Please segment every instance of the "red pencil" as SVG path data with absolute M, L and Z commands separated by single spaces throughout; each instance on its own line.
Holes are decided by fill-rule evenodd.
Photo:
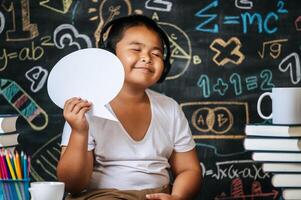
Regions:
M 6 164 L 5 165 L 4 154 L 3 150 L 2 148 L 0 155 L 0 161 L 1 167 L 3 178 L 4 179 L 8 179 L 8 173 L 7 169 L 8 171 Z

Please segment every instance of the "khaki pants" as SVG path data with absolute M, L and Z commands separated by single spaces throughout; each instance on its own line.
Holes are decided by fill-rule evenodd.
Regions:
M 66 198 L 66 200 L 146 200 L 146 194 L 157 193 L 165 193 L 170 194 L 170 190 L 171 190 L 169 185 L 165 185 L 165 186 L 157 188 L 152 189 L 136 190 L 127 190 L 107 189 L 102 189 L 94 190 L 83 193 L 78 196 L 72 196 L 69 194 Z

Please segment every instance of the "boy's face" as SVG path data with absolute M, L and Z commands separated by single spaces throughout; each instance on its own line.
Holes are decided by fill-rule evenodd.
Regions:
M 116 48 L 116 55 L 121 61 L 124 67 L 125 73 L 125 84 L 130 84 L 136 87 L 141 87 L 146 88 L 156 83 L 160 78 L 164 68 L 163 53 L 162 45 L 161 40 L 158 34 L 144 26 L 136 26 L 128 29 L 124 32 L 121 40 L 117 43 Z

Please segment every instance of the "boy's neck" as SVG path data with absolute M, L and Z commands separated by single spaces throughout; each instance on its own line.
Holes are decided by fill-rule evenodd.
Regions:
M 145 91 L 145 89 L 137 89 L 127 88 L 123 87 L 119 93 L 113 100 L 114 101 L 120 101 L 125 102 L 138 103 L 145 102 L 147 99 L 147 95 Z

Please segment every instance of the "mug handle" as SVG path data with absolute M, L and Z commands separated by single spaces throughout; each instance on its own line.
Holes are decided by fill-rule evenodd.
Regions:
M 272 93 L 270 92 L 266 92 L 262 94 L 259 98 L 257 102 L 257 111 L 259 115 L 262 119 L 271 119 L 272 117 L 272 113 L 268 116 L 263 115 L 261 109 L 261 103 L 264 97 L 266 96 L 270 96 L 271 100 L 272 98 Z
M 33 193 L 34 193 L 34 189 L 30 188 L 28 188 L 29 192 L 30 192 L 31 198 L 30 200 L 34 200 Z

